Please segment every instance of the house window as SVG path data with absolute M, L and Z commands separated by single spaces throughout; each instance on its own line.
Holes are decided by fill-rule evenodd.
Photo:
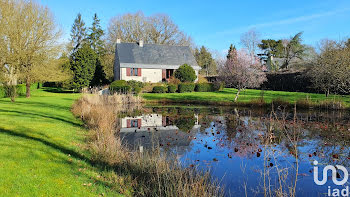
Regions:
M 128 119 L 127 122 L 127 128 L 140 128 L 142 123 L 141 124 L 141 119 Z
M 127 76 L 141 76 L 141 68 L 127 68 Z
M 130 121 L 130 125 L 132 128 L 139 127 L 137 118 L 136 120 L 132 120 Z
M 138 69 L 136 68 L 131 68 L 131 76 L 138 76 Z

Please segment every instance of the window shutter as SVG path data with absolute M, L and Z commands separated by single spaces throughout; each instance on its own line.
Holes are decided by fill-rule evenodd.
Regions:
M 166 79 L 166 69 L 163 69 L 162 72 L 162 79 Z
M 141 68 L 138 68 L 138 76 L 141 76 Z
M 164 115 L 162 118 L 162 126 L 164 126 L 165 128 L 166 124 L 166 117 Z
M 127 68 L 126 71 L 126 76 L 131 76 L 131 68 Z
M 138 121 L 138 127 L 141 127 L 141 119 L 136 120 Z
M 131 120 L 129 118 L 127 121 L 127 128 L 131 128 Z

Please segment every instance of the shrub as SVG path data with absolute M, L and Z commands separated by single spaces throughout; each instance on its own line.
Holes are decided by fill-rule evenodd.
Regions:
M 225 83 L 223 82 L 215 81 L 213 84 L 213 91 L 220 91 L 224 89 L 225 85 Z
M 144 86 L 146 85 L 142 82 L 134 80 L 131 80 L 124 83 L 127 83 L 125 84 L 131 87 L 131 91 L 136 94 L 139 94 Z M 121 80 L 123 81 L 125 80 Z M 120 82 L 122 83 L 124 82 Z
M 175 93 L 177 90 L 177 85 L 171 84 L 168 86 L 168 93 Z
M 214 84 L 208 83 L 198 83 L 197 85 L 196 83 L 195 90 L 197 92 L 212 92 L 214 90 L 213 85 Z
M 140 81 L 132 80 L 128 81 L 125 83 L 133 88 L 137 87 L 142 88 L 144 87 L 144 83 Z M 125 80 L 120 80 L 123 81 Z
M 110 90 L 112 94 L 117 92 L 122 93 L 126 93 L 130 92 L 131 88 L 131 86 L 127 85 L 126 81 L 122 80 L 120 80 L 112 82 L 109 88 L 109 90 Z
M 26 85 L 24 84 L 19 84 L 21 85 L 17 85 L 16 88 L 16 94 L 19 96 L 26 96 Z M 8 97 L 10 97 L 9 95 Z
M 193 83 L 181 83 L 180 85 L 179 83 L 178 90 L 180 93 L 187 92 L 193 92 L 195 87 L 195 84 Z
M 4 87 L 2 86 L 0 86 L 0 98 L 2 98 L 6 97 L 6 93 Z
M 124 80 L 117 80 L 113 82 L 112 81 L 111 86 L 116 85 L 123 86 L 127 85 L 127 82 Z
M 170 84 L 174 84 L 177 85 L 181 83 L 181 81 L 173 76 L 172 75 L 169 79 L 168 83 Z
M 152 92 L 155 93 L 166 93 L 167 92 L 167 88 L 164 86 L 154 86 Z
M 141 87 L 134 87 L 133 91 L 137 96 L 141 91 L 142 90 Z
M 175 71 L 175 77 L 181 81 L 182 82 L 194 82 L 197 77 L 195 72 L 193 68 L 189 65 L 185 64 L 181 66 Z

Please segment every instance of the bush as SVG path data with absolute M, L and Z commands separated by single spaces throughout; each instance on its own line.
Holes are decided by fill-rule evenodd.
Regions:
M 224 82 L 219 82 L 217 81 L 213 83 L 213 91 L 219 91 L 223 90 L 225 86 Z
M 131 91 L 136 94 L 139 94 L 144 86 L 146 85 L 142 82 L 134 80 L 129 80 L 131 81 L 127 81 L 126 84 L 131 87 Z
M 181 66 L 175 71 L 175 77 L 181 81 L 182 82 L 194 82 L 197 77 L 195 71 L 190 65 L 185 64 Z
M 131 86 L 127 85 L 126 81 L 124 80 L 120 80 L 112 82 L 109 88 L 109 90 L 110 90 L 112 94 L 117 92 L 120 93 L 126 93 L 130 92 L 131 88 Z
M 175 93 L 177 90 L 177 85 L 171 84 L 168 86 L 168 93 Z
M 0 86 L 0 98 L 2 98 L 6 97 L 6 95 L 5 88 L 2 86 Z
M 133 91 L 137 96 L 141 91 L 142 90 L 141 87 L 134 87 Z
M 144 87 L 144 83 L 139 81 L 133 80 L 129 80 L 131 81 L 128 81 L 125 83 L 133 88 L 137 87 L 142 88 Z M 120 80 L 123 81 L 125 80 Z
M 195 87 L 195 84 L 193 83 L 181 83 L 180 85 L 179 83 L 178 90 L 180 93 L 187 92 L 193 92 Z
M 112 81 L 111 86 L 116 86 L 116 85 L 120 86 L 124 86 L 128 84 L 127 83 L 125 80 L 117 80 L 113 82 Z
M 17 85 L 16 88 L 16 94 L 19 96 L 26 96 L 26 85 L 24 84 L 19 84 L 21 85 Z
M 213 84 L 211 83 L 198 83 L 197 85 L 196 83 L 195 90 L 197 92 L 210 92 L 214 91 Z
M 177 85 L 181 83 L 181 81 L 173 76 L 171 76 L 168 81 L 169 84 L 173 84 Z
M 164 86 L 154 86 L 152 92 L 155 93 L 166 93 L 167 92 L 167 88 Z

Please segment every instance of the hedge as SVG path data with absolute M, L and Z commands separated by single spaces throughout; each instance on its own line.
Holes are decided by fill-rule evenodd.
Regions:
M 197 85 L 196 83 L 195 90 L 197 92 L 210 92 L 214 91 L 213 84 L 211 83 L 198 83 Z
M 220 91 L 224 89 L 225 85 L 225 83 L 223 82 L 219 82 L 217 81 L 213 83 L 213 91 Z
M 152 92 L 155 93 L 166 93 L 167 91 L 167 87 L 163 86 L 154 86 Z
M 131 86 L 127 85 L 126 81 L 122 80 L 117 80 L 119 81 L 115 81 L 111 83 L 109 89 L 111 93 L 126 93 L 130 92 L 131 88 Z
M 179 83 L 178 90 L 180 93 L 187 92 L 193 92 L 195 88 L 195 84 L 193 83 L 181 83 L 180 85 Z
M 170 84 L 168 87 L 168 93 L 175 93 L 177 90 L 177 85 Z

